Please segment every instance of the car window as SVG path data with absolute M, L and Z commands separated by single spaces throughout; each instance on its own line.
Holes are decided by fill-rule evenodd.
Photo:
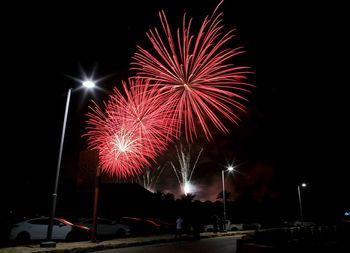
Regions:
M 27 222 L 34 225 L 48 225 L 49 223 L 49 219 L 47 218 L 39 218 L 41 219 L 37 219 L 29 221 Z M 53 224 L 56 225 L 64 224 L 64 223 L 58 220 L 54 219 Z
M 53 224 L 56 225 L 65 225 L 63 222 L 55 219 Z
M 92 219 L 86 219 L 82 220 L 82 222 L 88 224 L 92 223 Z
M 31 224 L 42 225 L 48 225 L 48 221 L 50 220 L 43 218 L 41 219 L 37 219 L 29 221 L 27 222 Z
M 97 221 L 99 222 L 97 223 L 104 224 L 110 224 L 110 222 L 106 220 L 102 219 L 101 219 Z

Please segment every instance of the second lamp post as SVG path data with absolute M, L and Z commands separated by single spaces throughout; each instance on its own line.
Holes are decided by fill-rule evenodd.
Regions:
M 302 184 L 298 184 L 298 197 L 299 203 L 300 213 L 301 225 L 303 225 L 304 218 L 303 215 L 302 203 L 301 198 L 301 192 L 300 187 L 304 188 L 308 185 L 305 183 L 300 183 Z
M 223 218 L 224 230 L 226 230 L 226 202 L 225 185 L 225 179 L 224 175 L 225 171 L 232 172 L 234 170 L 233 166 L 231 166 L 227 167 L 227 170 L 225 170 L 223 169 L 221 174 L 222 176 L 222 188 L 223 192 L 222 190 L 223 204 Z

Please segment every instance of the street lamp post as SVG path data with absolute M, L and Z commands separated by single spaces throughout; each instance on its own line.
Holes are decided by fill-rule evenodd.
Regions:
M 62 131 L 61 138 L 59 153 L 55 180 L 54 191 L 52 195 L 52 203 L 50 219 L 49 221 L 47 233 L 47 241 L 41 243 L 39 247 L 56 247 L 56 242 L 52 241 L 52 236 L 54 220 L 56 210 L 57 196 L 59 178 L 61 165 L 62 155 L 65 136 L 66 126 L 69 108 L 71 94 L 72 88 L 68 89 L 66 104 Z M 93 88 L 95 85 L 95 83 L 89 80 L 82 83 L 86 88 Z
M 308 185 L 306 183 L 305 183 L 298 184 L 298 188 L 297 186 L 298 192 L 298 197 L 299 203 L 300 213 L 301 225 L 303 225 L 304 218 L 303 215 L 302 203 L 301 198 L 301 192 L 300 187 L 304 188 Z
M 222 170 L 222 183 L 223 195 L 222 193 L 223 201 L 223 218 L 224 230 L 226 230 L 226 201 L 225 197 L 226 199 L 225 192 L 225 185 L 224 174 L 224 170 Z
M 221 172 L 222 178 L 222 183 L 223 195 L 222 193 L 223 199 L 223 218 L 224 230 L 226 230 L 226 202 L 225 185 L 225 178 L 224 176 L 225 170 L 222 170 L 222 174 Z M 235 169 L 231 166 L 230 165 L 227 169 L 228 172 L 231 172 Z

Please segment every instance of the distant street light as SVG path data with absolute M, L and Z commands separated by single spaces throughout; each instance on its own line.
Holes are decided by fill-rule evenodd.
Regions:
M 56 247 L 56 242 L 52 241 L 52 236 L 54 219 L 56 210 L 57 194 L 59 177 L 61 165 L 61 161 L 63 149 L 67 119 L 68 115 L 70 99 L 71 95 L 72 88 L 68 89 L 66 104 L 64 118 L 63 124 L 63 128 L 61 138 L 59 153 L 58 162 L 56 172 L 55 184 L 54 188 L 54 192 L 52 195 L 52 207 L 50 219 L 48 226 L 47 237 L 47 241 L 41 243 L 39 247 Z M 92 80 L 82 81 L 82 85 L 87 88 L 91 88 L 95 87 L 95 84 Z
M 225 180 L 224 176 L 225 170 L 222 170 L 222 181 L 223 195 L 222 193 L 223 199 L 223 218 L 224 230 L 226 230 L 226 202 L 225 185 Z M 234 171 L 234 167 L 232 166 L 228 166 L 226 171 L 230 172 Z
M 298 197 L 299 203 L 300 213 L 301 225 L 303 225 L 304 218 L 303 215 L 302 203 L 301 198 L 301 192 L 300 187 L 304 188 L 308 185 L 305 183 L 300 183 L 302 184 L 298 184 Z

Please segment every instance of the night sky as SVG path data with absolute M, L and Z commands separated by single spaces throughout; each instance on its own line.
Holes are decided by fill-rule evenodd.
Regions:
M 203 147 L 204 151 L 192 179 L 203 189 L 196 195 L 202 200 L 215 200 L 221 186 L 220 172 L 228 162 L 235 161 L 243 166 L 236 168 L 244 174 L 228 178 L 227 187 L 234 197 L 248 189 L 254 189 L 258 199 L 268 195 L 291 198 L 291 202 L 296 203 L 296 186 L 302 180 L 309 183 L 309 197 L 319 207 L 350 208 L 348 169 L 348 148 L 349 138 L 348 107 L 348 42 L 346 38 L 349 29 L 344 6 L 336 4 L 308 4 L 296 2 L 267 4 L 262 1 L 243 1 L 225 0 L 222 6 L 226 31 L 236 27 L 236 36 L 232 41 L 232 46 L 244 46 L 247 52 L 238 59 L 242 64 L 249 65 L 255 73 L 249 79 L 256 87 L 249 98 L 248 113 L 244 115 L 240 126 L 230 125 L 231 135 L 215 134 L 215 140 L 210 143 L 200 140 L 194 144 L 194 148 Z M 129 64 L 138 44 L 149 48 L 146 32 L 149 28 L 160 27 L 158 12 L 164 8 L 172 28 L 181 26 L 183 12 L 194 19 L 194 24 L 198 24 L 213 11 L 218 1 L 171 0 L 143 1 L 129 0 L 124 2 L 118 1 L 101 1 L 74 5 L 61 3 L 32 4 L 20 4 L 4 9 L 7 14 L 2 39 L 6 44 L 2 47 L 4 54 L 5 78 L 2 83 L 2 102 L 3 145 L 2 186 L 8 190 L 2 191 L 9 209 L 14 196 L 20 196 L 29 189 L 52 192 L 56 170 L 67 90 L 78 88 L 80 83 L 69 77 L 83 78 L 83 73 L 89 76 L 94 70 L 94 77 L 101 80 L 97 83 L 101 89 L 92 94 L 86 94 L 80 90 L 72 93 L 62 164 L 61 182 L 74 180 L 80 151 L 87 149 L 86 140 L 80 136 L 85 132 L 85 114 L 92 99 L 99 102 L 107 98 L 113 87 L 130 76 Z M 159 181 L 160 190 L 178 191 L 175 176 L 170 168 Z M 171 157 L 171 151 L 164 157 Z M 171 184 L 175 188 L 167 189 Z

